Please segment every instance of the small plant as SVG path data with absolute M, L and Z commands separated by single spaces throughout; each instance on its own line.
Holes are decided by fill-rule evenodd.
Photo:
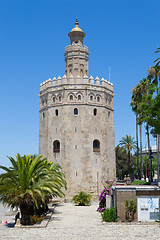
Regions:
M 117 221 L 117 217 L 116 208 L 112 207 L 111 208 L 107 208 L 102 212 L 101 213 L 101 214 L 103 221 L 108 222 L 116 222 Z
M 133 201 L 135 200 L 130 200 L 130 203 L 127 199 L 126 201 L 126 220 L 128 220 L 130 222 L 134 220 L 134 216 L 136 212 L 137 206 L 137 204 Z
M 45 219 L 43 218 L 45 217 L 41 216 L 34 215 L 30 217 L 31 224 L 34 224 L 39 223 Z
M 91 199 L 91 195 L 85 192 L 81 191 L 80 190 L 79 194 L 75 195 L 72 199 L 73 202 L 79 206 L 83 206 L 90 205 Z

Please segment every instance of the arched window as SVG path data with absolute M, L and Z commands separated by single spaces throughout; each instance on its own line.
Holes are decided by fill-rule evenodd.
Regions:
M 61 103 L 61 96 L 59 96 L 59 100 Z
M 73 101 L 73 95 L 70 95 L 70 101 Z
M 53 143 L 53 153 L 59 153 L 60 151 L 60 142 L 57 140 L 56 139 Z
M 81 100 L 81 95 L 78 95 L 78 100 Z
M 55 110 L 55 115 L 58 116 L 58 109 Z
M 94 112 L 94 116 L 98 115 L 97 114 L 97 109 L 96 108 L 92 111 Z
M 100 102 L 100 97 L 98 95 L 97 100 L 97 102 Z
M 55 99 L 57 98 L 53 97 L 53 103 L 55 103 Z
M 100 141 L 96 139 L 96 140 L 93 141 L 93 152 L 100 152 Z
M 45 118 L 45 113 L 43 111 L 43 118 Z
M 90 101 L 93 101 L 93 96 L 90 96 Z
M 78 109 L 76 107 L 74 110 L 74 115 L 78 115 Z

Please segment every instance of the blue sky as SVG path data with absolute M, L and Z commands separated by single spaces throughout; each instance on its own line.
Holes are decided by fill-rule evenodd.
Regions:
M 70 44 L 68 34 L 74 25 L 77 16 L 80 26 L 86 34 L 83 44 L 89 47 L 89 76 L 98 77 L 108 79 L 109 65 L 111 65 L 111 81 L 114 85 L 115 99 L 114 98 L 115 114 L 115 143 L 118 144 L 120 139 L 128 133 L 135 137 L 135 117 L 129 105 L 131 97 L 131 90 L 146 74 L 147 70 L 158 56 L 154 53 L 157 47 L 160 47 L 160 33 L 159 29 L 160 17 L 159 11 L 160 7 L 160 0 L 114 0 L 102 0 L 98 1 L 82 0 L 80 1 L 66 0 L 0 0 L 0 79 L 1 83 L 0 104 L 0 164 L 8 166 L 9 162 L 6 156 L 15 156 L 16 153 L 25 154 L 30 154 L 38 153 L 39 135 L 39 84 L 47 79 L 64 75 L 64 47 Z M 143 136 L 143 147 L 146 142 L 145 136 Z

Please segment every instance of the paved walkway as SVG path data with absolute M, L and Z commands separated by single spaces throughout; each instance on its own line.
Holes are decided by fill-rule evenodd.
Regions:
M 53 214 L 51 220 L 46 228 L 26 228 L 14 229 L 10 223 L 9 227 L 0 225 L 0 240 L 12 239 L 21 240 L 19 239 L 28 240 L 64 240 L 102 240 L 138 240 L 151 240 L 160 239 L 160 224 L 155 223 L 150 225 L 144 224 L 133 224 L 131 225 L 127 224 L 113 223 L 115 224 L 107 223 L 102 223 L 100 213 L 96 212 L 98 204 L 94 203 L 90 206 L 86 207 L 81 207 L 75 206 L 70 203 L 66 203 L 59 206 L 55 208 L 55 214 Z M 5 211 L 1 204 L 0 206 L 0 220 L 6 220 L 11 223 L 15 222 L 13 216 L 5 216 Z

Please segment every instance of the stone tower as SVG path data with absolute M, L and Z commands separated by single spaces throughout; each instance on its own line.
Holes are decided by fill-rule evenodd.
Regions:
M 116 179 L 115 152 L 114 125 L 113 88 L 113 84 L 103 78 L 100 80 L 97 76 L 94 80 L 93 76 L 88 77 L 88 47 L 83 45 L 83 39 L 86 35 L 79 27 L 77 19 L 74 27 L 68 35 L 70 39 L 71 44 L 65 48 L 65 76 L 61 77 L 50 79 L 40 85 L 39 141 L 39 154 L 43 155 L 50 161 L 60 163 L 66 176 L 68 189 L 66 193 L 67 197 L 71 197 L 76 193 L 81 190 L 89 192 L 96 196 L 98 195 L 102 187 L 101 180 L 105 179 L 112 180 Z

